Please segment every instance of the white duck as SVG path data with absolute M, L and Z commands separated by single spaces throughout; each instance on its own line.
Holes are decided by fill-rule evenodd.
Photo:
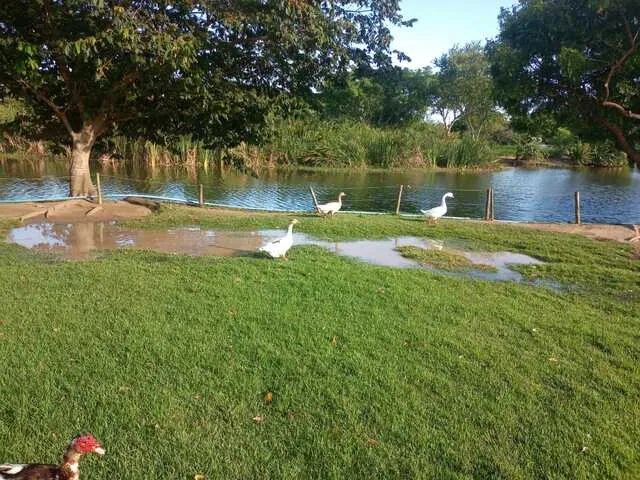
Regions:
M 441 205 L 428 210 L 421 210 L 421 213 L 424 215 L 425 219 L 431 220 L 435 222 L 439 218 L 445 215 L 447 211 L 446 198 L 454 198 L 454 195 L 450 192 L 448 192 L 443 195 Z
M 331 202 L 317 205 L 318 211 L 323 214 L 329 214 L 333 215 L 341 209 L 342 205 L 342 197 L 346 196 L 345 192 L 340 192 L 338 196 L 338 200 L 335 202 Z
M 295 224 L 299 223 L 297 219 L 292 219 L 289 224 L 287 232 L 285 236 L 260 247 L 257 251 L 266 253 L 273 258 L 278 258 L 282 257 L 286 259 L 286 252 L 292 247 L 293 243 L 292 229 Z

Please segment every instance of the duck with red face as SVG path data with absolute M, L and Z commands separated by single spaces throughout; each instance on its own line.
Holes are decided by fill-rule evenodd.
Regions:
M 0 464 L 0 480 L 79 480 L 79 463 L 80 459 L 84 454 L 95 453 L 99 455 L 104 455 L 105 451 L 92 434 L 80 434 L 73 438 L 64 452 L 63 463 L 59 465 L 47 464 Z

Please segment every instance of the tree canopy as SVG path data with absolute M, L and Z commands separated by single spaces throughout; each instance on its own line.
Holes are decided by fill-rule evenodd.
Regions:
M 432 113 L 439 115 L 448 132 L 450 132 L 454 124 L 459 120 L 463 121 L 471 135 L 477 139 L 481 134 L 486 122 L 494 108 L 494 90 L 489 64 L 482 46 L 477 41 L 463 46 L 455 46 L 435 61 L 435 65 L 439 69 L 435 77 L 429 102 Z
M 430 69 L 412 70 L 395 66 L 374 69 L 367 66 L 351 72 L 343 78 L 332 78 L 322 87 L 318 93 L 310 96 L 310 103 L 323 115 L 330 118 L 349 118 L 368 123 L 374 126 L 397 126 L 424 119 L 427 112 L 425 100 L 431 85 L 432 77 Z
M 552 115 L 560 124 L 570 125 L 583 136 L 601 138 L 607 134 L 613 136 L 619 145 L 636 164 L 640 165 L 640 153 L 638 149 L 640 137 L 640 3 L 636 0 L 558 0 L 554 1 L 520 0 L 519 4 L 510 9 L 502 9 L 500 16 L 500 35 L 488 47 L 501 104 L 514 116 Z
M 277 1 L 245 0 L 230 2 L 215 0 L 183 0 L 161 1 L 130 0 L 15 0 L 0 3 L 0 92 L 26 99 L 33 107 L 36 116 L 45 124 L 55 120 L 72 140 L 71 195 L 87 195 L 93 190 L 88 167 L 89 154 L 96 140 L 111 129 L 150 136 L 186 131 L 213 144 L 231 144 L 252 135 L 275 97 L 300 95 L 322 84 L 326 77 L 353 67 L 368 65 L 389 66 L 391 61 L 389 24 L 411 25 L 399 15 L 398 0 L 326 1 L 283 0 Z

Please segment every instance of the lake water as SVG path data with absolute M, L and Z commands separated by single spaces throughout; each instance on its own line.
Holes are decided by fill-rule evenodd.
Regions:
M 607 169 L 511 168 L 489 172 L 460 172 L 428 170 L 373 172 L 340 172 L 278 171 L 266 172 L 258 178 L 233 171 L 221 173 L 218 169 L 158 168 L 128 167 L 100 170 L 104 195 L 123 194 L 148 194 L 195 202 L 198 198 L 198 184 L 204 184 L 205 201 L 213 203 L 237 207 L 280 210 L 313 210 L 309 187 L 313 187 L 320 202 L 333 201 L 340 191 L 347 193 L 342 210 L 357 211 L 386 212 L 395 210 L 399 185 L 404 184 L 401 212 L 412 213 L 438 205 L 442 195 L 450 190 L 456 197 L 448 202 L 448 216 L 481 218 L 484 214 L 485 190 L 491 186 L 494 190 L 496 220 L 572 222 L 574 218 L 574 191 L 580 191 L 583 223 L 640 223 L 640 172 L 636 169 Z M 0 201 L 63 197 L 68 194 L 67 169 L 63 163 L 43 160 L 9 160 L 0 158 Z

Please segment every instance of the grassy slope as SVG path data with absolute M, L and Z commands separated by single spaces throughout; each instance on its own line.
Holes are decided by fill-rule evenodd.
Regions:
M 640 269 L 624 245 L 498 226 L 445 221 L 434 227 L 391 217 L 341 217 L 333 219 L 302 218 L 301 230 L 331 239 L 402 234 L 464 239 L 476 248 L 507 249 L 529 253 L 551 263 L 527 273 L 569 281 L 577 287 L 567 294 L 521 285 L 451 278 L 417 270 L 398 270 L 361 264 L 309 247 L 292 249 L 289 262 L 252 258 L 190 258 L 143 252 L 115 252 L 86 263 L 58 262 L 0 243 L 1 304 L 0 323 L 0 459 L 7 461 L 54 461 L 69 437 L 81 430 L 91 430 L 104 442 L 108 455 L 103 459 L 87 459 L 82 474 L 90 478 L 192 478 L 198 472 L 210 478 L 636 478 L 640 473 L 639 438 L 640 352 Z M 283 226 L 283 217 L 200 217 L 197 210 L 171 208 L 144 222 L 148 225 L 199 224 L 229 228 Z M 274 403 L 264 403 L 266 392 L 273 391 Z M 260 425 L 251 421 L 256 414 L 265 417 Z

